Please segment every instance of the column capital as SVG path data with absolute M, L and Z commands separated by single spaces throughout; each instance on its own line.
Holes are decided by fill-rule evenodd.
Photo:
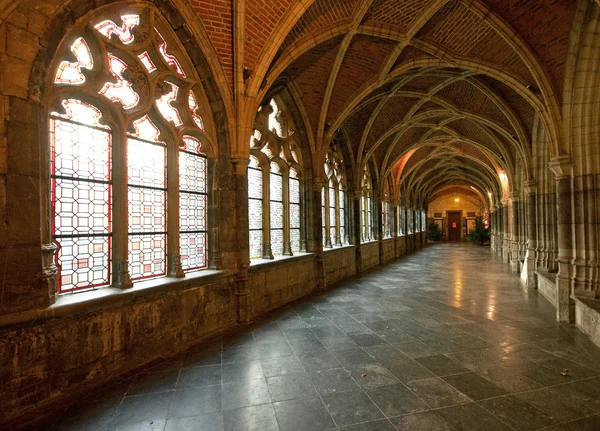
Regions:
M 554 174 L 557 180 L 568 178 L 572 176 L 572 171 L 573 165 L 571 157 L 567 155 L 563 155 L 552 158 L 549 164 L 549 168 Z
M 537 182 L 533 180 L 529 180 L 531 181 L 526 181 L 524 184 L 524 188 L 527 195 L 536 194 L 537 192 Z
M 234 170 L 234 175 L 244 175 L 248 166 L 249 162 L 249 158 L 241 158 L 235 157 L 237 158 L 231 158 L 230 160 L 233 166 Z
M 325 185 L 325 181 L 319 178 L 315 178 L 314 180 L 313 178 L 312 188 L 314 192 L 321 192 L 321 191 Z
M 520 198 L 519 193 L 516 191 L 512 191 L 510 194 L 510 200 L 513 202 L 518 202 Z
M 354 190 L 353 192 L 353 196 L 355 200 L 359 200 L 361 199 L 363 195 L 362 194 L 362 190 Z

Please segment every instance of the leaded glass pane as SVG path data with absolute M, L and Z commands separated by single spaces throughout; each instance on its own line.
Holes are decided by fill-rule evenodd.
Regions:
M 206 206 L 207 196 L 203 194 L 190 193 L 182 190 L 180 192 L 180 228 L 182 232 L 199 231 L 204 231 L 207 229 L 206 224 Z
M 128 183 L 134 185 L 150 187 L 164 188 L 166 183 L 166 148 L 161 145 L 157 145 L 131 138 L 128 141 Z
M 295 253 L 300 252 L 300 229 L 290 229 L 291 249 L 292 252 Z
M 262 183 L 262 171 L 258 169 L 250 168 L 248 170 L 248 180 L 249 184 L 248 193 L 250 198 L 262 199 L 263 186 Z
M 290 178 L 289 181 L 289 197 L 290 203 L 295 203 L 299 204 L 300 202 L 300 183 L 298 179 Z
M 272 229 L 283 229 L 283 203 L 279 202 L 271 201 L 270 208 L 270 220 Z
M 182 268 L 185 270 L 197 269 L 206 267 L 207 257 L 207 253 L 206 240 L 207 234 L 203 232 L 198 233 L 180 233 L 180 251 Z
M 290 228 L 300 228 L 300 205 L 298 204 L 290 204 Z
M 283 201 L 283 179 L 280 174 L 270 173 L 270 201 Z
M 271 229 L 271 249 L 274 256 L 283 255 L 283 229 Z
M 111 158 L 111 136 L 107 128 L 98 125 L 100 113 L 97 109 L 78 100 L 64 100 L 63 105 L 67 114 L 62 119 L 52 118 L 50 124 L 52 205 L 54 210 L 52 228 L 53 239 L 59 246 L 56 259 L 59 270 L 59 293 L 104 286 L 110 283 L 111 240 L 112 230 L 110 215 L 112 208 Z
M 262 201 L 258 200 L 250 199 L 249 202 L 249 229 L 262 229 Z
M 252 230 L 249 232 L 250 254 L 250 259 L 262 258 L 262 242 L 263 244 L 262 235 L 262 230 Z
M 129 234 L 129 267 L 132 280 L 147 278 L 152 278 L 165 275 L 166 271 L 166 235 L 162 234 L 142 235 L 133 235 Z

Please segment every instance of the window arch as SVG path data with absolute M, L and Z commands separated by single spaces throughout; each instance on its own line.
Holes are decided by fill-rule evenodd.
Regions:
M 383 238 L 391 238 L 393 234 L 393 224 L 394 218 L 393 209 L 392 205 L 390 201 L 391 195 L 391 190 L 389 186 L 389 181 L 386 179 L 384 183 L 384 189 L 382 201 L 382 224 L 383 230 L 382 234 Z
M 330 147 L 327 153 L 324 168 L 326 179 L 326 185 L 322 190 L 322 215 L 323 245 L 326 247 L 341 246 L 348 243 L 348 239 L 346 229 L 346 195 L 347 186 L 345 170 L 343 162 L 339 152 L 336 147 Z
M 272 259 L 276 256 L 289 255 L 303 251 L 302 200 L 302 192 L 301 181 L 303 172 L 300 153 L 295 138 L 292 124 L 288 121 L 286 113 L 275 99 L 271 99 L 259 109 L 256 120 L 255 129 L 250 141 L 250 163 L 248 169 L 248 183 L 250 243 L 250 259 L 261 258 Z
M 373 194 L 371 176 L 367 168 L 365 168 L 362 185 L 362 200 L 362 241 L 370 241 L 374 239 L 373 232 L 373 227 L 372 220 L 373 222 L 372 206 Z
M 59 269 L 58 293 L 66 293 L 107 286 L 128 287 L 132 281 L 168 275 L 182 277 L 185 272 L 207 267 L 207 155 L 212 148 L 200 110 L 204 105 L 204 92 L 188 74 L 193 71 L 177 40 L 154 9 L 131 4 L 124 15 L 122 6 L 95 11 L 93 18 L 65 38 L 58 50 L 53 70 L 49 120 L 51 208 L 51 234 L 57 246 L 56 262 Z

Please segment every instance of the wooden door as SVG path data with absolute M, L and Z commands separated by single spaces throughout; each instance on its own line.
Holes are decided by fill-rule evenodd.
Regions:
M 448 235 L 449 241 L 461 241 L 461 218 L 462 212 L 448 212 Z

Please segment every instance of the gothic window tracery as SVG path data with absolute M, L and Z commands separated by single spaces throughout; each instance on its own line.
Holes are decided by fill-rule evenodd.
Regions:
M 374 238 L 372 221 L 373 219 L 372 211 L 373 191 L 371 176 L 367 168 L 365 168 L 362 184 L 362 201 L 361 205 L 362 209 L 362 241 L 365 242 L 372 241 Z
M 322 212 L 323 246 L 328 247 L 341 246 L 348 243 L 348 239 L 346 235 L 346 193 L 347 187 L 345 170 L 343 161 L 337 147 L 331 146 L 327 153 L 324 165 L 324 170 L 326 178 L 326 185 L 322 190 Z
M 301 183 L 303 171 L 298 148 L 295 138 L 292 124 L 287 120 L 285 110 L 274 98 L 259 109 L 255 123 L 255 129 L 250 141 L 250 163 L 248 169 L 249 226 L 250 259 L 261 258 L 272 259 L 276 256 L 291 255 L 304 251 L 302 217 L 302 190 Z
M 171 31 L 151 8 L 131 4 L 127 14 L 121 14 L 122 6 L 103 9 L 63 42 L 57 53 L 50 110 L 49 132 L 50 142 L 51 234 L 57 246 L 56 263 L 59 270 L 58 293 L 67 293 L 112 285 L 126 287 L 134 280 L 170 275 L 181 277 L 185 271 L 205 268 L 207 263 L 207 154 L 211 147 L 210 138 L 206 135 L 198 102 L 204 95 L 194 79 L 187 79 L 184 68 L 192 70 Z

